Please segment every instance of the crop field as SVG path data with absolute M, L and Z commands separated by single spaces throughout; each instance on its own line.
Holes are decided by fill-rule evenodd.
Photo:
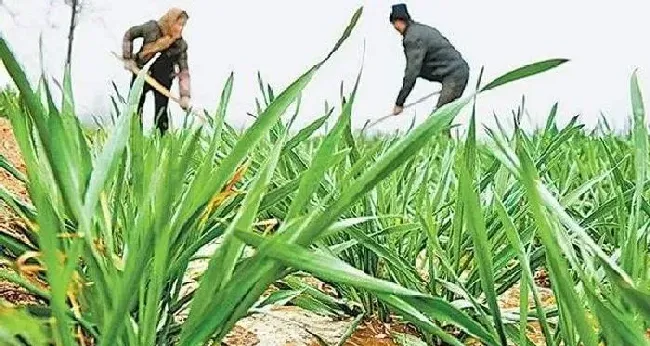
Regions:
M 144 78 L 142 73 L 127 96 L 113 95 L 114 122 L 96 131 L 83 128 L 76 115 L 69 73 L 61 85 L 65 97 L 59 105 L 54 103 L 48 83 L 31 85 L 6 41 L 0 39 L 0 56 L 18 91 L 0 94 L 1 121 L 14 144 L 0 151 L 0 345 L 266 345 L 246 337 L 244 321 L 277 315 L 291 307 L 322 319 L 317 324 L 343 325 L 332 337 L 311 329 L 309 345 L 650 345 L 650 230 L 648 131 L 636 75 L 630 77 L 631 134 L 613 135 L 604 124 L 597 133 L 585 130 L 576 117 L 564 127 L 556 126 L 557 106 L 550 105 L 546 127 L 528 134 L 517 126 L 524 109 L 502 117 L 484 140 L 478 139 L 474 113 L 464 139 L 451 139 L 446 134 L 457 115 L 493 89 L 516 86 L 517 81 L 541 73 L 552 73 L 565 59 L 540 61 L 509 72 L 492 81 L 482 81 L 472 94 L 434 111 L 424 122 L 399 135 L 370 136 L 351 130 L 356 87 L 342 91 L 341 100 L 304 129 L 294 128 L 303 89 L 353 32 L 362 10 L 358 10 L 328 56 L 281 91 L 260 81 L 259 109 L 251 126 L 239 132 L 224 122 L 233 88 L 232 75 L 223 85 L 220 103 L 205 126 L 177 129 L 163 137 L 145 134 L 135 113 Z

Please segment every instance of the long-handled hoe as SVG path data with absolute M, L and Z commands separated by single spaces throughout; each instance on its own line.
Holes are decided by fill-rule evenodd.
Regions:
M 152 87 L 163 95 L 167 97 L 175 102 L 180 105 L 180 98 L 172 93 L 151 76 L 147 74 L 144 78 L 147 83 Z M 203 124 L 209 123 L 204 115 L 194 108 L 190 108 L 190 113 L 191 113 L 199 118 Z M 136 75 L 140 73 L 140 69 L 133 67 L 130 71 Z M 121 56 L 114 52 L 111 53 L 121 61 L 125 61 Z
M 366 130 L 370 128 L 375 126 L 381 122 L 389 118 L 395 116 L 391 113 L 378 119 L 374 122 L 371 123 L 369 118 L 364 125 L 364 126 L 361 131 L 362 133 Z M 404 106 L 404 109 L 406 109 L 423 102 L 428 99 L 436 95 L 440 94 L 440 90 L 435 92 L 431 93 L 421 98 L 416 101 L 411 103 Z

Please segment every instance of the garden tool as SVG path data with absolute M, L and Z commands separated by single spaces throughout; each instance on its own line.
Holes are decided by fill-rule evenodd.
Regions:
M 362 127 L 361 133 L 368 129 L 389 118 L 394 116 L 396 116 L 391 113 L 378 119 L 374 122 L 370 123 L 370 119 L 365 122 L 363 129 Z M 406 109 L 423 102 L 428 99 L 436 95 L 440 94 L 440 90 L 435 92 L 431 93 L 421 98 L 416 101 L 411 103 L 404 106 L 404 109 Z
M 156 80 L 152 77 L 150 75 L 146 74 L 144 78 L 147 83 L 163 95 L 167 97 L 175 102 L 180 105 L 180 98 L 173 94 Z M 200 118 L 202 123 L 206 123 L 207 121 L 206 117 L 202 114 L 196 110 L 190 107 L 190 112 Z M 140 69 L 133 67 L 131 72 L 137 75 L 140 73 Z M 125 61 L 121 56 L 114 52 L 112 54 L 121 61 Z

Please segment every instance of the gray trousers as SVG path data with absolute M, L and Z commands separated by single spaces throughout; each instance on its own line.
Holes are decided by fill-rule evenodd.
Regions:
M 469 75 L 468 73 L 457 73 L 459 74 L 452 75 L 443 79 L 441 93 L 437 102 L 436 109 L 446 104 L 454 101 L 461 97 L 468 83 Z
M 469 75 L 469 71 L 466 70 L 447 77 L 441 82 L 442 86 L 441 93 L 437 102 L 436 109 L 437 109 L 444 105 L 452 102 L 456 100 L 461 97 L 468 83 Z M 447 133 L 447 137 L 451 139 L 451 129 Z

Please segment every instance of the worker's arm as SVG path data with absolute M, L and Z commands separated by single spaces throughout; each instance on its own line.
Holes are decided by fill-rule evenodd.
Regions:
M 396 101 L 396 106 L 402 107 L 413 88 L 420 73 L 423 61 L 426 54 L 426 49 L 420 39 L 416 37 L 414 38 L 406 37 L 404 40 L 404 50 L 406 57 L 406 66 L 403 80 L 403 84 Z
M 122 56 L 124 60 L 130 60 L 134 59 L 133 56 L 133 42 L 135 39 L 144 37 L 145 34 L 148 29 L 148 24 L 150 23 L 145 23 L 145 24 L 134 26 L 128 29 L 125 33 L 123 37 L 123 45 L 122 43 L 123 56 Z
M 177 63 L 179 71 L 179 92 L 181 97 L 191 97 L 190 81 L 190 77 L 188 61 L 187 44 L 183 41 L 183 47 L 181 52 Z
M 183 45 L 177 64 L 179 69 L 178 78 L 179 76 L 179 92 L 182 102 L 183 109 L 187 107 L 191 96 L 190 79 L 189 67 L 188 63 L 187 44 L 183 41 L 182 45 Z

